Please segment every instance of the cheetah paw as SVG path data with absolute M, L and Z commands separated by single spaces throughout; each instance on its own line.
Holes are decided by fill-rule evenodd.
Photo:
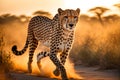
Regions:
M 60 75 L 60 71 L 57 69 L 53 71 L 53 72 L 55 76 L 59 76 Z

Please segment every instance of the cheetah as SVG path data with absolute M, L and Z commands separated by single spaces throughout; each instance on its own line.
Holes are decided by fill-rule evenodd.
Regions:
M 41 59 L 45 57 L 49 56 L 50 60 L 55 64 L 56 68 L 53 72 L 54 75 L 57 76 L 61 75 L 62 80 L 68 80 L 68 79 L 64 65 L 66 61 L 66 59 L 72 47 L 72 46 L 74 39 L 74 34 L 76 25 L 78 21 L 78 18 L 80 13 L 80 9 L 78 7 L 76 10 L 70 9 L 63 10 L 60 8 L 58 8 L 58 13 L 52 18 L 54 19 L 49 19 L 48 17 L 42 16 L 36 16 L 31 19 L 28 26 L 28 32 L 27 36 L 26 43 L 23 49 L 20 51 L 17 50 L 17 46 L 15 44 L 12 48 L 12 52 L 16 55 L 21 55 L 25 52 L 29 44 L 29 55 L 28 68 L 28 72 L 31 73 L 32 71 L 32 64 L 34 52 L 37 47 L 38 43 L 39 42 L 43 44 L 45 46 L 49 48 L 49 50 L 38 53 L 37 58 L 37 63 L 39 70 L 41 66 L 40 63 Z M 58 59 L 57 54 L 60 53 L 60 59 Z

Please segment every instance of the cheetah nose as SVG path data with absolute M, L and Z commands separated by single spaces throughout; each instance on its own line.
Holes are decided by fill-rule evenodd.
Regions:
M 70 27 L 73 27 L 73 24 L 69 24 Z

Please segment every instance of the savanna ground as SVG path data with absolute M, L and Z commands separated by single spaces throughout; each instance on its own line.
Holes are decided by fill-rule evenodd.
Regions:
M 83 14 L 80 15 L 80 19 L 78 25 L 77 23 L 75 38 L 74 44 L 69 56 L 69 60 L 67 61 L 66 66 L 67 72 L 69 77 L 75 78 L 79 78 L 79 76 L 83 77 L 86 80 L 119 80 L 120 78 L 120 73 L 119 75 L 120 67 L 120 16 L 115 14 L 111 14 L 106 16 L 104 16 L 104 14 L 108 9 L 101 7 L 97 7 L 89 10 L 92 12 L 97 15 L 90 17 L 89 15 Z M 52 73 L 55 67 L 48 58 L 43 59 L 42 62 L 42 72 L 39 72 L 39 71 L 36 65 L 36 55 L 40 50 L 44 48 L 45 47 L 38 47 L 36 51 L 34 56 L 33 67 L 33 74 L 29 75 L 26 71 L 27 71 L 28 51 L 24 54 L 21 56 L 17 56 L 13 55 L 11 51 L 11 47 L 15 44 L 17 45 L 19 50 L 22 49 L 25 43 L 27 34 L 27 29 L 28 23 L 31 17 L 31 16 L 22 15 L 18 16 L 10 14 L 4 14 L 0 16 L 0 70 L 0 80 L 50 80 L 54 80 L 54 78 L 56 78 Z M 43 15 L 52 18 L 52 15 L 48 12 L 41 11 L 37 11 L 32 15 Z

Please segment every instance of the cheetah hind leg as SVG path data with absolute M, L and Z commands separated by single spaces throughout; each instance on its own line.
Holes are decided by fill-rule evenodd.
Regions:
M 31 65 L 32 67 L 31 63 L 33 62 L 28 62 L 28 72 L 31 73 L 32 73 L 32 68 Z
M 42 58 L 49 56 L 49 53 L 47 52 L 40 52 L 39 54 L 38 52 L 37 59 L 37 65 L 40 71 L 42 71 L 41 68 L 41 64 L 40 63 Z
M 30 48 L 29 55 L 28 68 L 28 72 L 31 73 L 32 73 L 32 65 L 34 52 L 37 46 L 31 46 Z

